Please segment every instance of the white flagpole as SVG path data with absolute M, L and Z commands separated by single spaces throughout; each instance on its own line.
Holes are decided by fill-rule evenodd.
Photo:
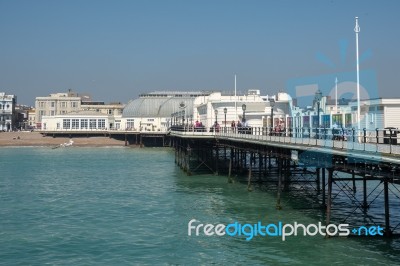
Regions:
M 358 24 L 358 17 L 355 17 L 356 23 L 354 30 L 356 34 L 356 51 L 357 77 L 357 114 L 358 130 L 362 129 L 361 128 L 361 119 L 360 104 L 360 100 L 359 75 L 359 58 L 358 39 L 358 33 L 360 32 L 360 28 Z
M 237 116 L 237 92 L 236 88 L 237 90 L 236 85 L 236 75 L 235 73 L 234 79 L 235 99 L 235 120 L 238 119 Z
M 336 115 L 338 112 L 338 97 L 337 86 L 338 80 L 336 76 L 335 83 L 335 105 Z

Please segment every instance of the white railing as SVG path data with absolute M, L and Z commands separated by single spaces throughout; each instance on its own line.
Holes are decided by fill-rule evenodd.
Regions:
M 269 142 L 292 144 L 307 146 L 313 146 L 346 150 L 363 151 L 379 153 L 394 154 L 400 155 L 400 131 L 394 128 L 370 130 L 362 129 L 362 130 L 339 128 L 295 128 L 285 129 L 277 131 L 270 128 L 260 127 L 251 127 L 233 128 L 229 127 L 209 128 L 198 128 L 191 126 L 178 126 L 170 128 L 173 134 L 196 136 L 210 136 L 253 140 Z

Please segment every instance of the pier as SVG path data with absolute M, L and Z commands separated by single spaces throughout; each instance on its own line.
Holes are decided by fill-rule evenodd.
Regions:
M 189 175 L 203 173 L 227 176 L 227 182 L 241 181 L 246 183 L 249 191 L 259 184 L 276 193 L 276 209 L 284 208 L 285 193 L 290 193 L 309 206 L 323 209 L 326 225 L 332 221 L 347 223 L 354 225 L 384 225 L 384 235 L 390 237 L 400 234 L 400 217 L 398 213 L 400 205 L 400 148 L 397 144 L 397 137 L 393 138 L 382 130 L 376 130 L 374 135 L 365 130 L 345 136 L 338 131 L 326 129 L 308 130 L 289 130 L 277 133 L 268 128 L 249 128 L 245 130 L 236 128 L 223 128 L 198 131 L 193 127 L 174 129 L 170 132 L 170 142 L 175 151 L 175 163 Z M 371 207 L 380 212 L 378 217 L 368 214 Z
M 161 131 L 146 131 L 124 130 L 52 130 L 40 130 L 41 134 L 44 136 L 56 138 L 57 137 L 67 137 L 71 138 L 80 137 L 91 137 L 100 136 L 118 139 L 119 140 L 123 140 L 125 146 L 132 145 L 137 145 L 141 147 L 146 146 L 158 146 L 162 147 L 170 145 L 167 139 L 167 132 Z

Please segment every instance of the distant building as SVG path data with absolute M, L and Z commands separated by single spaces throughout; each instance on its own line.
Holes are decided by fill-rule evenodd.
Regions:
M 36 110 L 33 108 L 28 111 L 28 127 L 29 129 L 33 129 L 36 128 Z
M 114 117 L 110 115 L 99 113 L 101 112 L 85 111 L 78 111 L 74 112 L 71 112 L 67 114 L 52 116 L 42 116 L 42 130 L 55 131 L 89 131 L 108 130 L 113 128 Z
M 40 129 L 43 116 L 53 116 L 66 114 L 72 112 L 81 110 L 81 98 L 75 93 L 67 92 L 69 93 L 59 93 L 51 94 L 46 97 L 36 97 L 35 105 L 36 113 L 36 118 L 35 116 L 36 123 L 36 127 Z
M 131 101 L 125 107 L 122 114 L 121 125 L 121 129 L 141 131 L 166 131 L 173 122 L 174 119 L 177 124 L 178 123 L 178 119 L 177 115 L 179 114 L 179 123 L 186 123 L 193 119 L 193 103 L 196 97 L 209 95 L 209 92 L 184 92 L 162 91 L 155 91 L 157 92 L 146 93 L 139 95 L 139 98 Z
M 274 126 L 280 126 L 285 127 L 286 122 L 291 110 L 291 99 L 289 95 L 285 93 L 278 93 L 278 95 L 268 96 L 261 96 L 259 90 L 249 90 L 247 95 L 224 95 L 220 92 L 216 92 L 206 96 L 197 97 L 194 103 L 194 120 L 202 123 L 207 128 L 212 127 L 216 120 L 221 127 L 230 127 L 233 120 L 237 124 L 239 120 L 242 124 L 244 118 L 247 125 L 251 127 L 271 127 L 272 109 L 274 109 L 273 117 L 274 121 Z
M 15 106 L 17 101 L 17 97 L 14 95 L 8 95 L 4 92 L 0 92 L 0 130 L 5 131 L 10 131 L 15 129 L 16 125 L 16 119 Z
M 96 102 L 90 101 L 92 102 L 86 102 L 82 101 L 81 104 L 81 110 L 84 111 L 89 111 L 100 112 L 100 113 L 109 115 L 118 116 L 122 115 L 123 110 L 125 105 L 119 102 L 112 102 L 108 104 L 106 104 L 103 102 Z
M 374 98 L 376 99 L 360 100 L 361 128 L 365 128 L 368 130 L 374 130 L 379 127 L 380 129 L 389 127 L 400 128 L 400 98 Z M 351 109 L 351 114 L 353 118 L 353 125 L 357 127 L 357 101 L 348 103 Z
M 82 111 L 86 111 L 95 112 L 109 116 L 114 116 L 118 117 L 122 115 L 124 105 L 120 103 L 114 103 L 106 104 L 101 101 L 91 101 L 91 97 L 86 94 L 80 94 L 70 91 L 66 93 L 59 93 L 51 94 L 46 97 L 36 97 L 35 108 L 36 106 L 36 111 L 35 118 L 36 122 L 36 126 L 39 130 L 42 125 L 42 117 L 46 116 L 47 118 L 52 117 L 63 115 L 67 115 L 71 113 L 76 113 Z

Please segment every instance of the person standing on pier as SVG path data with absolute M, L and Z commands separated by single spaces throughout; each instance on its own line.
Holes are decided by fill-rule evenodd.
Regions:
M 231 123 L 231 127 L 232 133 L 235 133 L 235 125 L 236 127 L 234 119 Z

